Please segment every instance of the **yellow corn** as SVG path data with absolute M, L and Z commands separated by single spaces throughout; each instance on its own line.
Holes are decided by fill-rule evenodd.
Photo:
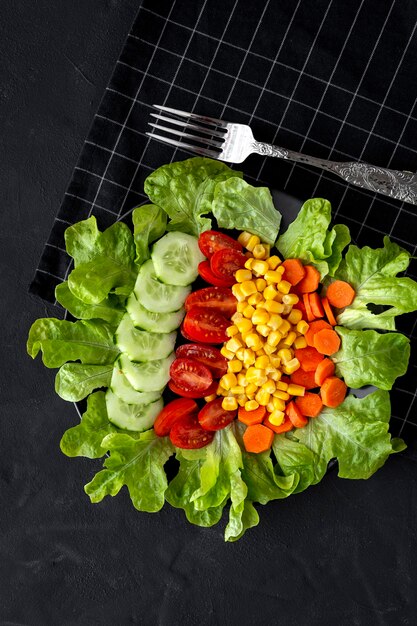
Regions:
M 291 346 L 294 342 L 297 337 L 295 332 L 294 331 L 290 331 L 285 338 L 285 343 L 287 346 Z
M 246 377 L 249 382 L 249 383 L 254 382 L 256 383 L 263 375 L 264 374 L 263 370 L 260 369 L 255 367 L 249 367 L 246 372 Z
M 255 282 L 258 292 L 264 292 L 262 291 L 266 288 L 267 284 L 266 280 L 263 278 L 257 278 L 255 281 Z
M 259 237 L 255 235 L 251 235 L 251 236 L 245 245 L 245 247 L 250 251 L 254 251 L 252 250 L 256 247 L 255 246 L 260 244 L 260 239 Z
M 279 283 L 281 280 L 281 273 L 277 271 L 269 269 L 265 274 L 265 280 L 269 283 Z
M 236 328 L 237 326 L 239 332 L 242 333 L 246 333 L 250 331 L 252 329 L 253 325 L 250 319 L 244 318 L 242 318 L 242 319 L 236 322 Z
M 246 245 L 249 241 L 252 235 L 252 234 L 246 231 L 244 231 L 239 234 L 238 239 L 237 239 L 240 244 L 245 247 Z
M 246 269 L 252 270 L 252 265 L 254 260 L 253 258 L 248 258 L 244 265 Z
M 264 356 L 265 354 L 265 352 L 263 348 L 259 349 L 261 350 L 257 350 L 256 353 L 255 351 L 256 357 Z
M 275 368 L 279 368 L 281 364 L 281 360 L 279 356 L 277 355 L 271 355 L 270 358 L 271 365 Z
M 255 311 L 255 309 L 254 307 L 250 305 L 246 305 L 245 309 L 243 311 L 243 316 L 249 319 L 250 319 Z
M 244 407 L 244 406 L 247 401 L 247 399 L 246 394 L 241 394 L 237 397 L 237 401 L 239 406 Z
M 264 390 L 270 394 L 274 394 L 273 393 L 276 389 L 275 382 L 272 380 L 268 380 L 260 387 Z
M 281 262 L 280 258 L 276 255 L 272 255 L 274 256 L 270 256 L 267 261 L 269 266 L 272 270 L 275 270 Z
M 274 382 L 278 382 L 280 379 L 282 375 L 281 371 L 275 368 L 274 369 L 274 370 L 268 374 L 269 378 L 273 380 Z
M 274 410 L 269 416 L 269 420 L 273 425 L 277 426 L 281 425 L 284 420 L 285 416 L 285 413 L 281 410 Z
M 244 373 L 238 373 L 237 377 L 237 381 L 238 385 L 244 387 L 244 388 L 247 387 L 248 383 L 248 382 Z
M 266 305 L 267 303 L 263 298 L 257 305 L 257 309 L 266 309 Z
M 247 300 L 248 304 L 254 306 L 258 305 L 263 299 L 262 296 L 262 294 L 258 292 L 255 293 L 250 295 Z
M 284 294 L 282 300 L 283 304 L 288 305 L 293 305 L 298 303 L 299 301 L 299 296 L 293 293 L 286 293 L 288 294 Z
M 220 378 L 220 383 L 225 390 L 229 390 L 233 387 L 237 385 L 237 379 L 234 373 L 230 372 L 224 375 L 223 375 L 221 379 Z
M 226 349 L 233 353 L 237 353 L 235 352 L 240 348 L 242 348 L 244 344 L 243 343 L 237 336 L 233 337 L 227 341 L 225 345 Z
M 288 315 L 291 311 L 292 309 L 292 305 L 284 304 L 283 307 L 283 313 L 284 315 Z
M 290 383 L 288 386 L 288 390 L 287 391 L 290 395 L 295 396 L 304 396 L 305 392 L 305 387 L 297 384 Z
M 287 319 L 291 324 L 296 325 L 302 318 L 302 312 L 298 309 L 292 309 L 290 313 L 288 314 Z
M 299 349 L 307 347 L 307 342 L 304 336 L 300 336 L 296 338 L 293 345 L 296 349 Z
M 294 358 L 286 362 L 284 362 L 284 366 L 283 369 L 284 373 L 289 375 L 291 374 L 300 368 L 300 364 L 297 358 Z
M 255 351 L 260 349 L 263 347 L 263 343 L 257 333 L 249 333 L 246 338 L 245 341 L 248 348 L 253 348 Z
M 244 406 L 246 411 L 249 411 L 256 410 L 259 406 L 258 402 L 255 400 L 250 400 L 246 402 Z
M 228 390 L 225 390 L 223 386 L 219 383 L 218 387 L 216 391 L 217 395 L 220 395 L 225 396 L 229 394 Z
M 220 351 L 221 353 L 225 358 L 229 360 L 234 358 L 234 353 L 229 350 L 224 346 L 223 346 Z
M 261 389 L 256 393 L 255 398 L 255 400 L 262 406 L 266 406 L 270 400 L 270 394 L 266 391 L 262 389 Z
M 292 328 L 290 323 L 286 320 L 283 320 L 279 328 L 280 333 L 285 336 L 291 329 Z
M 284 348 L 278 351 L 278 355 L 281 359 L 281 361 L 285 364 L 291 360 L 293 356 L 293 354 L 291 350 L 287 348 Z
M 241 361 L 243 361 L 245 352 L 245 348 L 239 348 L 241 349 L 237 350 L 235 355 L 232 355 L 232 359 L 233 358 L 235 357 Z
M 254 383 L 249 383 L 245 390 L 247 397 L 252 396 L 257 392 L 258 388 L 258 386 Z
M 232 287 L 232 292 L 235 297 L 238 301 L 239 302 L 241 302 L 246 299 L 244 298 L 246 297 L 242 289 L 241 284 L 234 284 Z
M 233 337 L 235 335 L 239 333 L 239 330 L 234 324 L 226 329 L 226 333 L 229 337 Z
M 283 321 L 282 317 L 279 315 L 275 313 L 271 314 L 268 322 L 267 323 L 270 328 L 275 331 L 279 328 Z
M 274 406 L 272 401 L 270 399 L 270 401 L 266 407 L 267 411 L 271 414 L 274 409 Z
M 241 283 L 240 284 L 241 289 L 245 297 L 249 296 L 257 292 L 256 283 L 252 280 L 246 280 Z
M 298 322 L 296 327 L 297 331 L 301 333 L 303 335 L 305 335 L 309 328 L 309 326 L 307 322 L 303 320 L 302 320 Z
M 265 309 L 270 313 L 279 314 L 283 312 L 284 307 L 281 303 L 274 300 L 267 300 L 265 304 Z
M 237 399 L 235 397 L 231 396 L 229 397 L 225 397 L 222 402 L 222 409 L 232 411 L 237 409 L 238 407 Z
M 263 293 L 265 300 L 273 300 L 277 294 L 278 293 L 276 289 L 272 286 L 274 285 L 269 285 L 264 291 Z
M 277 286 L 278 290 L 279 291 L 284 294 L 288 294 L 291 288 L 291 283 L 285 280 L 281 280 L 278 284 Z
M 264 356 L 258 356 L 255 361 L 255 367 L 259 369 L 266 369 L 271 361 L 267 355 L 262 355 Z
M 244 349 L 243 358 L 243 363 L 246 368 L 254 364 L 255 360 L 256 359 L 255 354 L 252 349 Z
M 276 383 L 276 386 L 277 390 L 283 391 L 287 391 L 288 387 L 288 384 L 284 382 L 280 381 Z
M 290 397 L 290 395 L 286 392 L 282 390 L 278 389 L 273 393 L 273 396 L 282 400 L 288 400 Z
M 217 397 L 217 395 L 215 394 L 211 394 L 211 395 L 204 397 L 205 402 L 207 402 L 207 403 L 212 401 L 216 399 Z
M 261 308 L 262 309 L 256 309 L 253 315 L 252 316 L 251 320 L 254 325 L 263 324 L 267 324 L 270 318 L 269 314 L 265 309 Z
M 268 271 L 269 267 L 268 263 L 265 260 L 255 259 L 252 264 L 252 271 L 255 276 L 262 276 Z
M 274 346 L 269 345 L 271 344 L 266 343 L 263 348 L 265 353 L 269 356 L 273 354 L 276 350 L 277 348 Z
M 238 359 L 232 359 L 228 364 L 228 371 L 234 373 L 239 373 L 242 369 L 242 362 Z
M 267 250 L 265 246 L 265 244 L 259 244 L 254 247 L 252 251 L 254 258 L 259 259 L 265 259 L 267 255 Z
M 233 387 L 230 390 L 232 394 L 236 396 L 244 394 L 245 390 L 244 387 L 237 385 Z
M 271 332 L 269 327 L 265 324 L 260 324 L 256 326 L 256 329 L 259 334 L 266 338 L 270 333 Z
M 275 331 L 271 331 L 267 339 L 267 344 L 273 347 L 276 347 L 281 340 L 282 339 L 282 335 L 280 331 L 279 330 Z
M 235 274 L 235 278 L 238 283 L 242 283 L 245 281 L 250 281 L 252 278 L 252 274 L 250 270 L 246 269 L 238 269 Z
M 243 311 L 247 305 L 246 300 L 242 300 L 244 301 L 238 301 L 237 304 L 237 308 L 236 306 L 237 311 L 238 312 L 233 315 L 240 315 L 241 318 L 242 316 Z M 231 317 L 232 321 L 234 321 L 233 318 L 234 316 Z
M 273 397 L 272 402 L 275 410 L 279 410 L 284 411 L 285 409 L 285 401 L 279 398 L 275 397 Z

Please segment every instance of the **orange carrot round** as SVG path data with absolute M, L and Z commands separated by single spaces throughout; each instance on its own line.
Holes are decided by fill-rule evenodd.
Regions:
M 330 329 L 332 328 L 330 324 L 324 320 L 316 320 L 309 323 L 309 328 L 305 335 L 305 338 L 308 346 L 314 347 L 314 335 L 321 330 L 325 328 Z
M 340 346 L 340 338 L 338 334 L 332 329 L 326 329 L 326 328 L 317 332 L 314 336 L 314 346 L 319 353 L 325 355 L 330 355 L 335 354 L 339 350 Z
M 315 382 L 315 375 L 314 371 L 307 372 L 300 368 L 291 374 L 291 383 L 303 386 L 308 390 L 314 388 L 318 386 Z
M 326 314 L 326 316 L 329 322 L 334 327 L 337 323 L 332 310 L 329 302 L 327 298 L 325 296 L 323 299 L 322 297 L 322 302 L 323 308 Z
M 304 396 L 300 396 L 296 398 L 295 403 L 298 408 L 305 417 L 309 417 L 314 418 L 318 416 L 322 408 L 323 404 L 320 395 L 310 392 L 306 392 Z
M 324 356 L 317 351 L 314 347 L 307 347 L 294 350 L 294 355 L 298 360 L 302 369 L 307 372 L 310 371 L 315 371 L 319 363 L 323 360 Z
M 353 301 L 355 297 L 356 293 L 350 284 L 345 281 L 337 280 L 331 283 L 327 289 L 326 295 L 330 304 L 337 308 L 342 308 L 350 305 Z
M 312 322 L 315 318 L 312 312 L 309 300 L 309 294 L 305 293 L 304 295 L 303 293 L 303 303 L 305 307 L 308 322 Z
M 258 408 L 251 411 L 246 411 L 244 407 L 239 407 L 238 414 L 238 420 L 248 426 L 262 423 L 264 419 L 266 412 L 266 408 L 263 406 L 259 406 Z
M 261 424 L 248 426 L 243 435 L 243 440 L 245 448 L 247 452 L 260 453 L 270 449 L 273 441 L 274 435 L 272 430 Z
M 321 300 L 317 292 L 314 292 L 309 294 L 309 300 L 310 306 L 312 313 L 316 318 L 320 318 L 324 317 L 324 311 L 321 302 Z
M 343 401 L 346 395 L 347 387 L 345 383 L 339 378 L 335 376 L 332 376 L 325 379 L 321 387 L 320 392 L 323 404 L 328 407 L 334 408 L 340 405 Z
M 313 266 L 309 265 L 304 265 L 305 274 L 304 278 L 296 285 L 296 292 L 301 294 L 313 292 L 317 290 L 320 280 L 320 274 L 317 269 Z
M 306 271 L 302 263 L 299 259 L 295 258 L 290 258 L 283 261 L 282 265 L 285 269 L 285 272 L 283 276 L 284 279 L 291 283 L 292 287 L 297 284 L 305 277 Z
M 273 431 L 278 434 L 291 431 L 294 427 L 290 419 L 286 416 L 283 422 L 278 426 L 277 426 L 273 424 L 269 421 L 269 413 L 268 415 L 263 422 L 264 425 L 269 428 Z
M 302 414 L 300 410 L 295 403 L 292 401 L 287 404 L 285 411 L 289 419 L 296 428 L 301 428 L 307 425 L 308 421 Z
M 321 386 L 326 378 L 333 376 L 335 369 L 335 365 L 330 359 L 326 358 L 317 366 L 317 368 L 314 373 L 314 379 L 316 386 Z

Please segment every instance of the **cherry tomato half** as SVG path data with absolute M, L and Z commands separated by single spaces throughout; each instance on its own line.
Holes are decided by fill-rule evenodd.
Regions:
M 193 306 L 200 306 L 204 308 L 214 309 L 229 318 L 236 312 L 237 304 L 237 300 L 230 289 L 226 287 L 218 287 L 215 286 L 203 288 L 191 293 L 185 300 L 185 308 L 188 312 Z
M 220 351 L 212 346 L 201 344 L 183 344 L 177 348 L 176 353 L 177 358 L 191 358 L 197 360 L 208 368 L 212 373 L 214 378 L 219 378 L 227 373 L 227 360 L 220 352 Z
M 193 307 L 186 315 L 183 322 L 183 329 L 186 337 L 198 342 L 219 344 L 229 340 L 225 330 L 230 326 L 230 322 L 226 317 L 214 310 L 206 309 L 202 307 Z
M 220 278 L 215 275 L 211 269 L 209 261 L 204 261 L 199 263 L 198 268 L 198 272 L 202 279 L 212 285 L 220 287 L 230 287 L 235 283 L 235 279 L 228 277 L 224 278 Z
M 200 392 L 191 391 L 187 391 L 183 389 L 179 386 L 175 384 L 175 382 L 171 379 L 168 383 L 170 390 L 177 395 L 183 398 L 191 398 L 198 399 L 207 396 L 211 395 L 217 391 L 218 385 L 218 381 L 214 381 L 207 390 Z
M 174 382 L 176 384 L 187 391 L 205 392 L 209 388 L 213 381 L 212 375 L 209 369 L 203 364 L 192 358 L 176 358 L 171 365 L 170 370 L 170 375 Z
M 189 414 L 196 413 L 198 410 L 198 404 L 192 399 L 179 398 L 172 401 L 165 405 L 161 412 L 158 415 L 155 421 L 154 426 L 155 433 L 159 436 L 167 436 L 169 433 L 174 423 L 178 420 Z
M 199 237 L 198 242 L 200 250 L 209 260 L 215 252 L 221 249 L 227 248 L 242 251 L 242 245 L 236 240 L 220 232 L 211 230 L 203 232 Z
M 199 423 L 196 415 L 187 415 L 184 419 L 178 420 L 173 426 L 170 432 L 170 440 L 176 447 L 184 449 L 194 449 L 201 448 L 209 444 L 214 439 L 214 433 L 203 429 Z
M 241 252 L 231 249 L 221 249 L 214 253 L 210 260 L 210 267 L 214 275 L 219 278 L 226 280 L 233 280 L 235 283 L 234 275 L 237 270 L 244 267 L 247 257 Z
M 237 411 L 228 411 L 222 408 L 223 397 L 220 397 L 210 402 L 209 402 L 202 408 L 198 414 L 198 420 L 203 429 L 210 431 L 214 431 L 221 430 L 233 421 L 237 415 Z

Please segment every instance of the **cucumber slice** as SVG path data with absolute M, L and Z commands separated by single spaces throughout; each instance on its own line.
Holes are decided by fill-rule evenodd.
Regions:
M 139 330 L 135 328 L 129 314 L 125 314 L 116 331 L 116 342 L 121 352 L 125 352 L 132 361 L 148 361 L 162 359 L 168 356 L 173 351 L 176 339 L 176 332 L 166 333 L 152 333 L 145 330 Z
M 186 298 L 191 291 L 191 287 L 167 285 L 159 281 L 155 272 L 152 260 L 150 259 L 144 263 L 141 267 L 135 284 L 134 291 L 139 301 L 148 311 L 160 313 L 166 313 L 176 311 L 182 307 Z
M 114 394 L 118 396 L 118 398 L 129 404 L 147 404 L 156 401 L 160 396 L 163 390 L 148 392 L 141 392 L 134 389 L 120 368 L 120 364 L 117 360 L 113 369 L 110 388 Z
M 172 232 L 167 234 L 154 244 L 152 251 L 152 259 L 157 277 L 163 282 L 172 285 L 178 285 L 185 286 L 191 284 L 198 277 L 198 264 L 206 259 L 198 247 L 198 242 L 197 238 L 191 235 L 179 232 Z
M 109 389 L 106 393 L 106 404 L 109 421 L 123 429 L 140 432 L 144 431 L 152 427 L 158 414 L 159 414 L 164 405 L 162 398 L 147 404 L 129 404 L 125 402 Z
M 133 292 L 127 301 L 126 308 L 135 326 L 151 332 L 169 333 L 179 327 L 185 315 L 185 309 L 183 307 L 177 311 L 170 313 L 157 313 L 149 311 L 143 306 L 140 303 L 135 293 Z
M 164 359 L 157 360 L 140 363 L 134 363 L 124 354 L 119 357 L 120 366 L 124 374 L 136 391 L 159 391 L 165 386 L 170 378 L 170 367 L 175 358 L 175 354 L 173 353 Z

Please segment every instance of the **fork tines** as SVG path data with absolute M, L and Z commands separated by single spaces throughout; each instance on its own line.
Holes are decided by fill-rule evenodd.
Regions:
M 185 149 L 203 156 L 214 158 L 218 158 L 221 152 L 225 136 L 227 132 L 227 125 L 224 121 L 187 112 L 159 105 L 152 105 L 158 110 L 158 114 L 151 112 L 151 116 L 157 120 L 157 123 L 148 122 L 154 131 L 145 133 L 150 137 L 179 148 Z M 174 136 L 174 139 L 168 136 L 157 134 L 155 130 L 164 132 Z M 174 127 L 163 125 L 159 122 L 165 122 L 174 126 Z M 179 126 L 182 130 L 175 128 Z M 161 110 L 164 114 L 159 113 Z

